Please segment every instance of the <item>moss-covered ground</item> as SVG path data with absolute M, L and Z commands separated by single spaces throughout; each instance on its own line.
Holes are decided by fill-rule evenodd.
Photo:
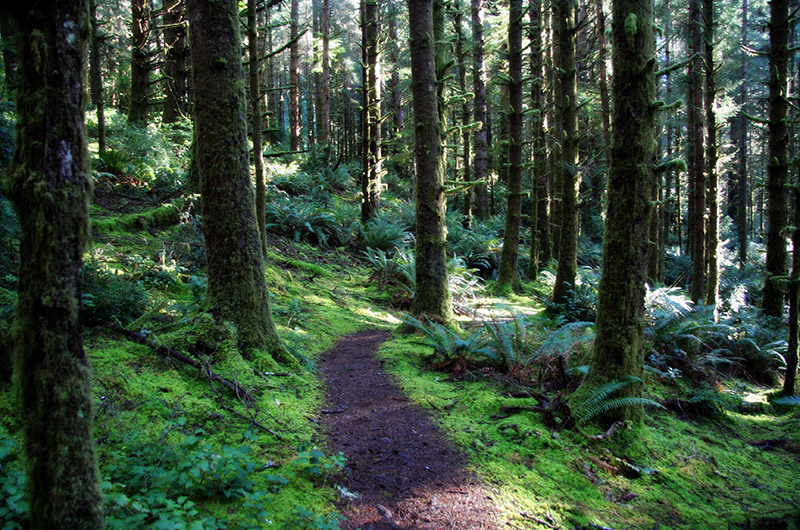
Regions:
M 267 272 L 280 334 L 305 368 L 295 373 L 266 372 L 245 361 L 235 348 L 235 333 L 201 313 L 203 288 L 202 239 L 189 216 L 175 215 L 173 206 L 137 204 L 136 213 L 94 206 L 95 239 L 88 263 L 145 291 L 144 308 L 121 325 L 187 355 L 246 390 L 254 401 L 211 382 L 205 373 L 130 340 L 97 321 L 86 327 L 85 345 L 93 367 L 96 410 L 96 438 L 110 518 L 119 528 L 336 528 L 333 506 L 339 459 L 325 452 L 325 436 L 316 422 L 325 396 L 313 362 L 343 336 L 365 328 L 394 329 L 403 315 L 387 309 L 393 297 L 368 282 L 370 273 L 347 248 L 319 249 L 306 244 L 271 238 Z M 460 381 L 430 369 L 429 349 L 414 338 L 396 336 L 379 351 L 412 399 L 431 411 L 503 508 L 508 528 L 638 528 L 642 529 L 797 528 L 800 491 L 797 469 L 800 452 L 800 418 L 795 410 L 778 410 L 766 402 L 767 389 L 740 384 L 719 387 L 722 393 L 738 393 L 756 404 L 753 415 L 725 410 L 714 416 L 680 418 L 676 412 L 649 409 L 644 424 L 602 440 L 589 439 L 591 427 L 551 429 L 532 408 L 539 403 L 509 379 L 481 370 Z M 20 429 L 11 388 L 7 385 L 0 390 L 0 460 L 5 474 L 19 473 L 13 441 Z M 501 304 L 532 315 L 542 309 L 534 299 L 516 296 L 512 300 L 478 299 L 481 318 L 490 318 Z M 651 378 L 646 382 L 652 396 L 663 401 L 676 391 L 672 382 Z M 5 480 L 8 504 L 18 492 Z M 520 407 L 511 415 L 502 407 Z M 10 508 L 1 515 L 11 521 Z

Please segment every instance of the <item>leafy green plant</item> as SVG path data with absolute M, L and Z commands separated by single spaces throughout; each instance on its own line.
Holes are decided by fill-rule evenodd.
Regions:
M 28 503 L 25 497 L 25 473 L 18 458 L 19 449 L 16 442 L 0 427 L 0 500 L 0 526 L 5 530 L 20 530 L 26 527 Z
M 465 338 L 446 326 L 433 322 L 426 318 L 427 324 L 409 315 L 405 315 L 403 323 L 419 331 L 423 334 L 424 339 L 418 342 L 434 349 L 434 367 L 439 368 L 449 368 L 457 373 L 461 373 L 473 366 L 497 364 L 498 360 L 496 353 L 488 346 L 483 336 L 483 329 L 478 329 Z
M 111 451 L 103 461 L 103 470 L 106 481 L 103 486 L 108 500 L 106 518 L 109 528 L 121 529 L 140 528 L 220 529 L 229 527 L 226 519 L 199 513 L 196 502 L 208 498 L 235 499 L 248 509 L 243 512 L 250 515 L 249 528 L 261 528 L 267 520 L 266 502 L 269 490 L 263 490 L 263 483 L 274 489 L 289 482 L 284 477 L 269 475 L 262 477 L 261 487 L 256 484 L 255 475 L 265 468 L 253 456 L 253 449 L 248 445 L 213 447 L 203 441 L 205 433 L 200 428 L 177 445 L 144 444 L 134 443 L 123 452 Z M 186 424 L 186 418 L 180 417 L 176 420 L 179 425 Z M 244 433 L 247 440 L 256 440 L 252 433 Z
M 494 319 L 486 323 L 485 328 L 490 338 L 490 345 L 497 357 L 501 362 L 499 367 L 505 372 L 512 376 L 523 371 L 531 365 L 536 356 L 537 351 L 536 344 L 536 335 L 527 316 L 514 309 L 508 319 Z
M 278 198 L 266 204 L 266 225 L 268 230 L 290 237 L 295 242 L 304 241 L 322 246 L 336 245 L 339 241 L 337 223 L 334 217 L 329 213 L 322 211 L 319 206 L 313 202 L 293 201 L 287 198 L 282 199 Z
M 363 258 L 374 271 L 369 280 L 377 282 L 379 289 L 387 285 L 399 282 L 402 277 L 401 266 L 399 262 L 388 255 L 386 251 L 374 248 L 367 248 L 363 253 Z
M 82 297 L 83 315 L 88 323 L 94 323 L 105 320 L 118 319 L 123 325 L 131 322 L 143 314 L 147 300 L 147 295 L 140 281 L 128 281 L 110 271 L 97 262 L 84 263 L 83 274 L 83 288 Z
M 569 321 L 575 322 L 586 321 L 594 321 L 596 317 L 597 305 L 597 284 L 598 280 L 596 272 L 585 269 L 580 269 L 579 279 L 574 288 L 568 290 L 566 300 L 562 303 L 547 302 L 547 309 L 550 314 L 561 317 Z
M 406 227 L 387 217 L 379 216 L 370 220 L 361 227 L 359 231 L 359 239 L 362 245 L 368 249 L 377 249 L 389 253 L 402 246 L 407 236 Z
M 629 386 L 643 383 L 640 378 L 631 376 L 624 379 L 608 382 L 594 389 L 588 397 L 577 404 L 572 410 L 573 415 L 578 423 L 586 423 L 597 417 L 616 409 L 624 407 L 641 406 L 652 406 L 664 408 L 661 404 L 651 399 L 642 397 L 623 397 L 613 398 L 612 395 Z

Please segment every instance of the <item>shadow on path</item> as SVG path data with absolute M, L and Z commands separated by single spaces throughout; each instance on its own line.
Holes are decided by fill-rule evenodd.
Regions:
M 412 530 L 471 530 L 499 528 L 490 499 L 472 474 L 464 469 L 465 457 L 449 444 L 427 412 L 407 399 L 390 376 L 383 371 L 383 363 L 375 358 L 375 351 L 388 336 L 388 331 L 370 330 L 347 336 L 323 356 L 320 364 L 327 384 L 327 399 L 322 420 L 327 427 L 330 449 L 335 453 L 342 451 L 347 458 L 347 472 L 342 485 L 358 497 L 350 500 L 342 498 L 338 509 L 348 519 L 342 523 L 342 529 L 381 530 L 397 529 Z

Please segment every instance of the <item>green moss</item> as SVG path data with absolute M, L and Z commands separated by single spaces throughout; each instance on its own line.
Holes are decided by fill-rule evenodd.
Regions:
M 144 213 L 134 213 L 112 218 L 93 220 L 92 227 L 95 231 L 107 233 L 113 233 L 136 230 L 144 230 L 165 228 L 180 223 L 180 211 L 175 205 L 163 205 L 157 208 Z
M 430 409 L 453 441 L 467 453 L 471 467 L 498 492 L 497 497 L 509 520 L 523 526 L 527 523 L 518 514 L 523 511 L 539 517 L 550 515 L 558 527 L 629 526 L 704 529 L 742 527 L 762 514 L 783 513 L 788 499 L 797 498 L 800 488 L 793 474 L 795 456 L 791 451 L 763 450 L 751 444 L 756 440 L 789 439 L 794 448 L 800 446 L 800 421 L 795 417 L 754 416 L 728 412 L 709 425 L 683 422 L 664 412 L 649 412 L 644 425 L 636 430 L 619 432 L 606 442 L 591 442 L 576 432 L 550 432 L 536 413 L 525 411 L 500 420 L 496 418 L 503 406 L 534 406 L 536 400 L 504 397 L 504 389 L 492 382 L 456 382 L 447 380 L 447 375 L 426 370 L 423 360 L 430 351 L 406 338 L 385 343 L 380 351 L 388 370 L 395 374 L 413 400 Z

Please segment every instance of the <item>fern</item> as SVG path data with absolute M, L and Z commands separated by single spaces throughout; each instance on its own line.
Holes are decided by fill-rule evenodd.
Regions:
M 403 323 L 421 332 L 424 336 L 424 340 L 415 341 L 419 344 L 430 346 L 442 361 L 450 361 L 462 359 L 477 364 L 497 364 L 497 355 L 486 343 L 482 336 L 483 332 L 480 328 L 464 339 L 455 331 L 443 325 L 427 320 L 427 324 L 407 314 L 403 319 Z
M 643 382 L 639 377 L 630 376 L 623 379 L 608 382 L 594 389 L 590 395 L 573 409 L 573 414 L 578 422 L 585 423 L 596 417 L 607 413 L 618 408 L 638 406 L 653 406 L 664 408 L 661 404 L 648 398 L 638 397 L 631 397 L 611 398 L 611 396 L 622 389 L 634 384 L 639 384 Z

